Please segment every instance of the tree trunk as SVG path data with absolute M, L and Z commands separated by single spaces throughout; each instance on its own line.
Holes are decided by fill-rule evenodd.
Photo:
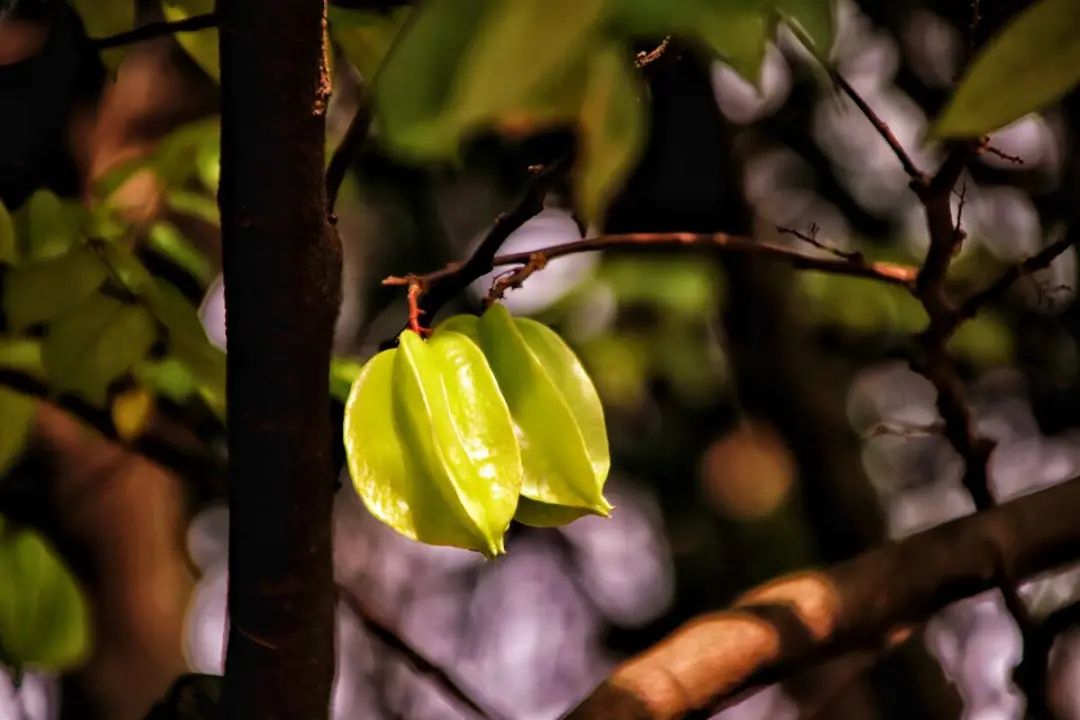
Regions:
M 325 114 L 330 88 L 324 54 L 325 3 L 319 0 L 219 0 L 222 80 L 222 167 L 220 192 L 228 349 L 228 389 L 230 484 L 229 631 L 224 698 L 225 718 L 327 718 L 332 675 L 334 598 L 331 561 L 332 443 L 328 398 L 328 364 L 340 288 L 340 246 L 327 221 L 323 175 Z

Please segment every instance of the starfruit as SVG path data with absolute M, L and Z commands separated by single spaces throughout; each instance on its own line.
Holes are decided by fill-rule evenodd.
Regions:
M 514 519 L 525 524 L 544 527 L 563 525 L 587 514 L 607 516 L 612 508 L 601 493 L 611 464 L 601 402 L 592 383 L 577 357 L 556 333 L 540 323 L 526 318 L 512 318 L 506 308 L 496 303 L 480 317 L 462 315 L 448 319 L 437 328 L 434 339 L 444 334 L 466 334 L 480 347 L 492 369 L 510 411 L 523 462 L 522 496 Z
M 376 517 L 405 536 L 425 543 L 475 549 L 491 557 L 504 552 L 503 536 L 515 512 L 522 481 L 521 456 L 508 408 L 491 370 L 478 346 L 466 336 L 444 331 L 426 342 L 410 330 L 403 332 L 398 348 L 381 352 L 366 364 L 355 380 L 346 403 L 344 429 L 347 460 L 354 485 L 365 505 Z

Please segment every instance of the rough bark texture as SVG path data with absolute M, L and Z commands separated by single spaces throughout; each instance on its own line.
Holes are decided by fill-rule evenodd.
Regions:
M 332 439 L 328 399 L 328 364 L 340 287 L 340 247 L 327 222 L 323 176 L 325 111 L 330 89 L 323 56 L 325 4 L 319 0 L 219 0 L 222 78 L 222 172 L 220 193 L 227 325 L 230 486 L 229 632 L 224 701 L 226 718 L 327 718 L 333 667 L 333 614 L 335 598 L 331 562 Z
M 1076 510 L 1080 505 L 1080 482 L 1080 478 L 878 548 L 826 570 L 800 573 L 773 580 L 748 592 L 731 609 L 698 617 L 653 647 L 623 664 L 567 717 L 573 720 L 649 720 L 676 718 L 725 703 L 750 687 L 777 680 L 795 669 L 846 650 L 885 647 L 910 624 L 917 623 L 945 605 L 996 586 L 1004 564 L 1010 577 L 1025 578 L 1074 558 L 1080 550 L 1080 523 L 1076 523 Z

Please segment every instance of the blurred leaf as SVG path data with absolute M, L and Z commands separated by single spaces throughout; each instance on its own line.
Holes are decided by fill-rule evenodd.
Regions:
M 189 180 L 197 177 L 204 183 L 211 178 L 201 176 L 214 171 L 204 165 L 214 162 L 207 156 L 217 155 L 220 142 L 220 123 L 219 118 L 213 117 L 188 123 L 173 130 L 156 147 L 150 159 L 150 165 L 167 188 L 177 188 Z
M 25 668 L 57 671 L 69 668 L 79 663 L 86 654 L 90 642 L 88 610 L 85 601 L 75 581 L 53 548 L 35 531 L 14 529 L 0 516 L 0 605 L 0 661 L 19 671 Z
M 135 24 L 135 0 L 70 0 L 83 23 L 88 37 L 97 39 L 113 35 L 132 29 Z M 119 47 L 105 50 L 101 53 L 102 61 L 114 74 L 126 53 L 126 48 Z
M 411 11 L 408 7 L 397 8 L 389 14 L 344 8 L 331 5 L 328 10 L 331 35 L 340 47 L 348 59 L 367 82 L 372 80 L 396 37 L 404 25 Z
M 1012 329 L 997 315 L 989 311 L 984 311 L 959 326 L 949 341 L 948 348 L 950 352 L 980 367 L 992 367 L 1004 365 L 1014 358 L 1014 341 Z
M 373 515 L 400 533 L 421 542 L 475 549 L 491 556 L 504 552 L 503 537 L 517 504 L 521 483 L 521 459 L 510 416 L 492 373 L 479 348 L 464 335 L 443 331 L 426 342 L 410 331 L 404 331 L 398 348 L 379 353 L 363 367 L 346 404 L 344 433 L 347 459 L 354 486 Z
M 37 190 L 16 214 L 18 233 L 23 239 L 22 256 L 24 260 L 31 259 L 48 259 L 62 254 L 74 245 L 81 235 L 80 224 L 86 216 L 86 210 L 74 202 L 61 200 L 56 194 L 46 190 Z
M 495 118 L 507 110 L 530 105 L 530 96 L 547 86 L 550 79 L 564 76 L 567 69 L 575 67 L 597 34 L 602 22 L 606 0 L 516 0 L 497 2 L 485 18 L 456 81 L 454 110 L 461 124 L 467 127 Z
M 143 358 L 157 339 L 157 330 L 150 312 L 138 305 L 128 304 L 98 293 L 55 321 L 50 327 L 42 345 L 42 359 L 52 387 L 58 392 L 73 392 L 97 406 L 105 406 L 108 386 Z
M 854 278 L 847 278 L 816 273 L 799 273 L 799 285 L 810 300 L 805 306 L 808 313 L 820 323 L 842 326 L 850 331 L 881 335 L 911 334 L 923 328 L 927 321 L 925 312 L 917 300 L 904 289 Z
M 467 50 L 479 28 L 483 27 L 492 0 L 478 0 L 462 3 L 457 0 L 430 0 L 415 11 L 402 37 L 384 61 L 375 89 L 375 107 L 382 139 L 393 149 L 408 156 L 450 156 L 456 149 L 459 129 L 448 116 L 448 109 L 455 81 Z
M 137 437 L 143 430 L 151 417 L 154 406 L 154 396 L 144 388 L 136 386 L 119 394 L 113 401 L 111 412 L 112 421 L 118 435 L 122 440 L 130 441 Z
M 581 346 L 582 356 L 586 364 L 594 370 L 592 374 L 605 404 L 627 408 L 639 405 L 646 396 L 647 353 L 649 345 L 636 338 L 621 334 L 605 333 Z
M 622 187 L 643 151 L 646 138 L 646 111 L 641 99 L 642 89 L 635 73 L 631 57 L 619 47 L 609 45 L 597 51 L 589 62 L 587 86 L 580 114 L 581 146 L 578 163 L 576 188 L 581 211 L 588 222 L 600 222 L 609 202 Z
M 700 258 L 657 255 L 644 257 L 617 257 L 605 258 L 600 275 L 609 282 L 620 304 L 650 304 L 658 306 L 663 313 L 699 318 L 713 315 L 720 301 L 720 278 L 714 265 Z
M 729 0 L 728 2 L 711 5 L 709 11 L 701 14 L 696 23 L 695 32 L 715 52 L 743 77 L 756 86 L 759 82 L 761 65 L 764 59 L 767 39 L 771 31 L 771 23 L 759 0 Z
M 79 246 L 56 258 L 23 264 L 12 268 L 5 279 L 3 290 L 3 308 L 10 326 L 17 332 L 35 324 L 49 321 L 77 305 L 101 286 L 108 273 L 104 264 L 90 247 Z
M 220 212 L 216 200 L 200 193 L 177 189 L 166 191 L 165 199 L 169 207 L 176 211 L 193 217 L 214 226 L 220 225 Z
M 4 203 L 0 200 L 0 263 L 15 263 L 18 259 L 18 250 L 13 221 Z
M 816 50 L 823 57 L 827 57 L 832 45 L 834 32 L 833 21 L 833 10 L 831 0 L 772 0 L 773 5 L 783 19 L 798 26 L 813 43 Z
M 214 270 L 210 262 L 202 252 L 182 234 L 176 226 L 166 221 L 160 221 L 153 224 L 148 232 L 147 243 L 148 247 L 191 275 L 204 286 L 208 285 L 214 276 Z
M 619 33 L 629 39 L 655 38 L 673 35 L 702 41 L 749 81 L 756 84 L 764 54 L 769 26 L 770 3 L 765 0 L 727 0 L 718 3 L 714 0 L 618 0 L 614 5 L 612 19 Z M 788 5 L 800 5 L 799 0 L 788 0 Z M 805 0 L 809 5 L 814 0 Z
M 1062 96 L 1080 81 L 1080 3 L 1075 0 L 1041 0 L 1024 11 L 982 49 L 971 65 L 944 111 L 933 127 L 934 134 L 947 137 L 976 137 L 1044 107 Z
M 192 303 L 174 286 L 161 280 L 156 280 L 140 291 L 154 317 L 165 326 L 167 333 L 167 351 L 176 357 L 190 372 L 196 383 L 200 395 L 219 419 L 224 420 L 226 415 L 225 380 L 225 354 L 211 343 Z
M 176 40 L 204 71 L 214 79 L 220 81 L 220 71 L 218 55 L 218 40 L 216 28 L 209 28 L 191 32 L 175 33 Z M 161 0 L 163 15 L 168 22 L 176 22 L 195 16 L 209 13 L 214 10 L 214 0 Z
M 83 22 L 87 35 L 92 38 L 99 38 L 117 34 L 132 29 L 135 23 L 135 0 L 70 0 Z
M 363 364 L 351 359 L 338 357 L 332 357 L 330 365 L 330 392 L 331 396 L 343 402 L 347 399 L 351 387 L 362 370 Z
M 175 357 L 167 357 L 160 360 L 147 360 L 136 365 L 132 373 L 139 383 L 150 388 L 156 393 L 177 403 L 184 403 L 199 390 L 196 381 L 185 364 Z
M 0 337 L 0 368 L 15 370 L 39 379 L 44 378 L 44 370 L 41 358 L 41 350 L 40 343 L 37 339 Z
M 35 401 L 31 398 L 19 393 L 0 387 L 0 479 L 7 472 L 21 453 L 32 427 L 35 413 Z M 0 654 L 4 645 L 0 640 Z

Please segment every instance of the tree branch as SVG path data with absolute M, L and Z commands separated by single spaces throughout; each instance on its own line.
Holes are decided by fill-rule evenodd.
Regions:
M 1080 510 L 1080 477 L 1073 480 L 863 553 L 851 560 L 818 572 L 803 572 L 777 579 L 749 591 L 727 611 L 708 614 L 692 620 L 655 646 L 623 663 L 567 717 L 572 720 L 646 720 L 675 718 L 729 703 L 743 691 L 782 679 L 797 669 L 848 650 L 887 647 L 891 632 L 920 621 L 949 604 L 996 586 L 1003 559 L 1012 578 L 1026 578 L 1074 559 L 1080 551 L 1080 524 L 1074 521 Z
M 218 17 L 216 13 L 208 13 L 189 17 L 178 21 L 163 21 L 151 23 L 114 35 L 92 39 L 91 41 L 96 49 L 103 50 L 122 46 L 183 32 L 191 32 L 216 27 L 218 23 Z
M 121 438 L 114 424 L 110 413 L 70 395 L 53 397 L 47 384 L 29 374 L 6 368 L 0 368 L 0 385 L 23 394 L 54 405 L 100 433 L 108 439 L 122 445 L 131 451 L 140 454 L 185 478 L 194 479 L 221 492 L 224 491 L 226 470 L 222 461 L 211 454 L 191 444 L 177 442 L 165 433 L 146 432 L 129 441 Z
M 723 233 L 635 233 L 602 235 L 536 250 L 489 257 L 490 249 L 475 253 L 466 263 L 455 262 L 428 274 L 412 276 L 391 276 L 382 281 L 388 285 L 418 285 L 421 289 L 418 300 L 420 308 L 429 319 L 445 301 L 474 281 L 496 267 L 515 265 L 530 267 L 529 275 L 551 260 L 568 255 L 612 249 L 668 250 L 681 248 L 750 254 L 773 258 L 790 264 L 796 268 L 870 279 L 914 291 L 916 269 L 909 266 L 885 262 L 869 262 L 861 257 L 821 257 L 798 252 L 784 246 Z M 488 237 L 503 237 L 506 227 Z M 505 225 L 512 224 L 523 212 Z
M 532 168 L 533 176 L 524 195 L 512 209 L 499 215 L 491 228 L 472 253 L 464 262 L 457 263 L 431 275 L 438 278 L 435 282 L 425 282 L 422 286 L 423 292 L 418 299 L 420 314 L 429 321 L 448 300 L 463 290 L 470 283 L 492 269 L 497 251 L 511 234 L 543 210 L 546 197 L 549 191 L 568 169 L 571 158 L 566 154 L 548 165 Z
M 327 208 L 332 218 L 340 189 L 350 165 L 360 151 L 369 134 L 373 116 L 372 100 L 369 86 L 365 85 L 361 92 L 357 108 L 339 144 L 334 150 L 327 167 L 326 174 Z
M 925 174 L 919 169 L 898 140 L 888 124 L 884 122 L 846 79 L 836 69 L 830 69 L 830 75 L 834 81 L 863 114 L 886 142 L 897 157 L 905 171 L 914 183 L 922 184 L 926 182 Z
M 445 693 L 469 709 L 471 713 L 480 718 L 494 718 L 498 716 L 484 709 L 447 671 L 430 660 L 408 642 L 354 593 L 348 588 L 339 583 L 338 590 L 339 597 L 370 634 L 376 637 L 385 645 L 398 653 L 418 672 L 433 680 Z
M 956 321 L 960 322 L 972 317 L 983 307 L 1001 298 L 1010 287 L 1020 279 L 1046 268 L 1059 256 L 1080 239 L 1080 225 L 1073 223 L 1062 237 L 1048 245 L 1039 252 L 1023 261 L 1012 266 L 987 287 L 971 296 L 961 304 L 956 313 Z

